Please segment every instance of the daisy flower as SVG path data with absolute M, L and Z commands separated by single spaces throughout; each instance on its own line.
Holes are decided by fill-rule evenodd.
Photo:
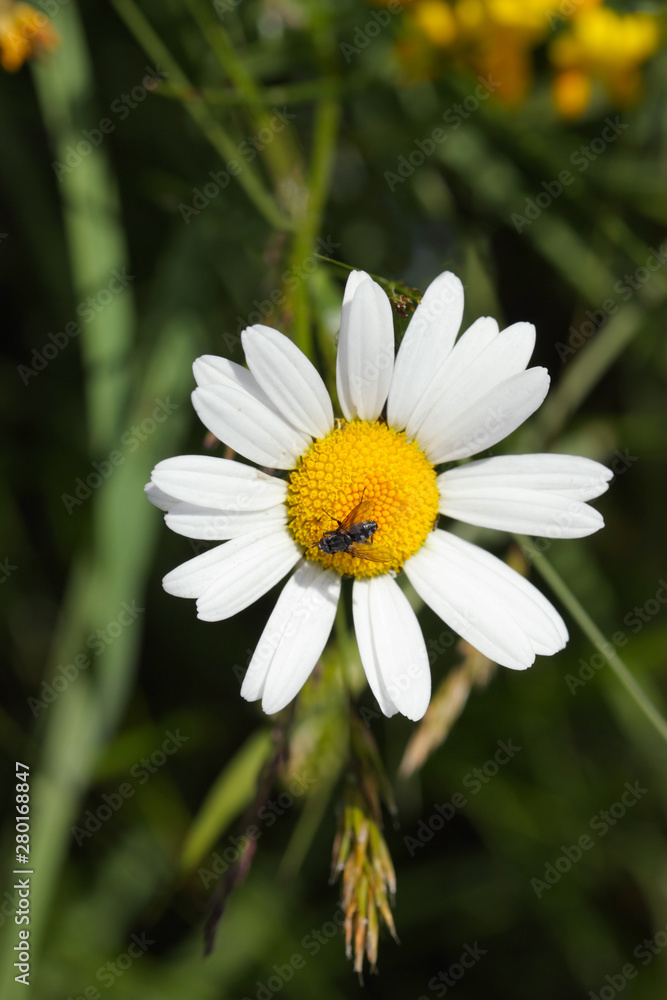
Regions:
M 331 400 L 318 371 L 290 339 L 268 326 L 252 325 L 241 334 L 247 367 L 210 355 L 195 360 L 193 405 L 203 423 L 215 436 L 254 465 L 204 455 L 175 457 L 158 463 L 146 488 L 149 500 L 166 512 L 166 525 L 184 536 L 223 542 L 173 569 L 162 582 L 169 595 L 196 599 L 198 617 L 205 621 L 226 620 L 258 600 L 293 569 L 267 622 L 244 679 L 240 694 L 272 714 L 284 708 L 297 694 L 318 662 L 333 625 L 343 576 L 353 577 L 352 600 L 355 634 L 368 683 L 384 714 L 422 718 L 430 699 L 429 659 L 418 619 L 395 576 L 402 571 L 425 603 L 451 628 L 490 659 L 515 670 L 529 667 L 537 654 L 551 655 L 564 647 L 569 636 L 560 614 L 533 585 L 496 557 L 438 525 L 439 515 L 487 528 L 557 538 L 586 536 L 604 526 L 601 515 L 584 502 L 603 493 L 613 473 L 593 460 L 557 454 L 513 455 L 484 458 L 438 472 L 438 467 L 485 452 L 513 431 L 541 405 L 549 386 L 545 368 L 526 368 L 536 343 L 534 326 L 518 322 L 501 332 L 492 317 L 480 318 L 457 339 L 463 311 L 463 286 L 452 273 L 443 273 L 431 283 L 414 313 L 395 358 L 392 310 L 386 293 L 365 272 L 351 272 L 344 292 L 335 377 L 342 419 L 335 419 Z M 341 532 L 360 503 L 365 527 L 346 540 Z M 285 470 L 287 475 L 271 475 L 263 470 Z

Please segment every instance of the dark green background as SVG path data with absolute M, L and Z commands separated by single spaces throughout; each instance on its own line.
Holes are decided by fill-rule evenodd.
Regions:
M 182 104 L 172 75 L 123 119 L 111 107 L 157 64 L 112 5 L 69 1 L 53 17 L 64 46 L 48 63 L 0 78 L 3 132 L 0 264 L 5 342 L 0 400 L 6 437 L 1 485 L 3 702 L 4 792 L 11 802 L 15 759 L 32 767 L 35 951 L 29 995 L 47 1000 L 80 996 L 89 985 L 117 998 L 254 998 L 275 970 L 300 954 L 305 962 L 279 992 L 287 997 L 431 997 L 444 995 L 432 980 L 476 944 L 486 952 L 455 988 L 457 998 L 585 998 L 632 962 L 640 971 L 622 990 L 624 997 L 652 1000 L 664 991 L 667 966 L 663 953 L 644 965 L 635 948 L 667 930 L 666 745 L 606 664 L 572 693 L 565 679 L 590 663 L 595 648 L 566 611 L 571 640 L 565 651 L 521 674 L 499 669 L 486 690 L 474 693 L 451 735 L 417 777 L 397 787 L 401 825 L 385 829 L 399 879 L 395 918 L 400 944 L 381 939 L 379 973 L 358 986 L 338 933 L 314 955 L 311 935 L 335 916 L 338 894 L 327 882 L 339 789 L 333 792 L 298 871 L 288 878 L 278 872 L 301 810 L 301 801 L 263 830 L 249 878 L 232 894 L 211 958 L 200 957 L 210 888 L 177 874 L 185 834 L 213 783 L 265 719 L 239 696 L 239 678 L 275 600 L 274 592 L 229 622 L 196 622 L 193 604 L 163 594 L 161 575 L 194 553 L 187 540 L 171 534 L 141 494 L 154 463 L 173 454 L 202 452 L 205 432 L 190 409 L 191 361 L 202 352 L 242 359 L 237 332 L 320 236 L 333 246 L 328 257 L 422 289 L 446 267 L 459 274 L 466 288 L 466 322 L 484 314 L 536 323 L 538 338 L 533 363 L 547 366 L 553 379 L 550 399 L 511 444 L 515 449 L 573 451 L 613 465 L 618 477 L 597 504 L 606 529 L 582 541 L 554 542 L 547 555 L 607 639 L 622 631 L 618 651 L 657 709 L 664 705 L 667 577 L 664 531 L 667 271 L 638 272 L 665 239 L 666 60 L 664 51 L 647 67 L 642 104 L 618 111 L 598 99 L 582 122 L 563 125 L 552 114 L 541 75 L 526 106 L 511 112 L 487 100 L 392 192 L 386 178 L 477 84 L 453 72 L 409 87 L 398 82 L 391 49 L 398 19 L 347 63 L 340 48 L 371 15 L 363 2 L 267 4 L 246 0 L 220 21 L 267 105 L 296 115 L 288 130 L 302 164 L 296 170 L 252 164 L 266 189 L 306 183 L 321 114 L 331 114 L 321 220 L 301 230 L 303 252 L 264 217 L 235 178 L 187 225 L 179 209 L 226 163 Z M 210 116 L 239 142 L 253 134 L 252 103 L 216 60 L 211 32 L 192 16 L 201 5 L 172 1 L 141 6 L 147 20 L 209 102 Z M 345 271 L 321 262 L 298 292 L 320 365 L 329 363 Z M 86 318 L 76 311 L 125 265 L 129 286 L 35 375 L 21 376 L 53 335 Z M 413 723 L 376 718 L 370 727 L 393 779 Z M 59 182 L 51 163 L 107 116 L 115 129 Z M 585 833 L 594 846 L 539 899 L 530 883 Z M 70 832 L 128 781 L 135 793 L 79 847 Z M 567 168 L 575 180 L 521 233 L 511 219 Z M 476 795 L 465 776 L 494 757 L 500 739 L 522 748 Z M 582 171 L 573 158 L 617 114 L 629 127 Z M 420 848 L 405 843 L 458 791 L 468 802 Z M 47 707 L 29 703 L 82 652 L 90 665 Z M 132 933 L 152 940 L 146 952 L 108 986 L 96 971 L 128 950 Z M 627 781 L 647 790 L 603 836 L 594 818 L 620 799 Z M 105 460 L 114 466 L 102 486 L 68 512 L 63 497 Z M 188 739 L 141 784 L 137 763 L 160 748 L 169 730 Z M 134 601 L 142 611 L 101 653 L 93 638 Z M 142 438 L 133 429 L 150 417 L 159 400 L 172 402 L 174 413 Z M 12 983 L 13 907 L 4 907 L 3 960 Z M 458 659 L 454 646 L 432 657 L 435 685 Z M 292 298 L 268 322 L 292 332 Z M 437 641 L 443 623 L 423 611 L 425 638 Z M 490 532 L 480 540 L 504 556 L 509 539 Z M 10 807 L 2 847 L 10 866 L 14 824 Z M 592 311 L 598 331 L 573 340 Z M 232 821 L 220 833 L 220 850 L 236 831 Z M 619 307 L 607 320 L 599 312 L 609 300 Z

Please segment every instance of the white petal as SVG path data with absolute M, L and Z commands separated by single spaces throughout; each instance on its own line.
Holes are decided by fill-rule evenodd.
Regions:
M 458 375 L 455 384 L 450 382 L 450 391 L 446 394 L 449 411 L 454 415 L 458 414 L 473 402 L 481 398 L 493 388 L 508 378 L 525 370 L 534 350 L 536 337 L 535 327 L 529 323 L 521 322 L 512 325 L 499 333 Z
M 225 358 L 212 355 L 198 357 L 193 364 L 193 373 L 198 386 L 204 388 L 213 386 L 237 388 L 242 389 L 267 405 L 272 406 L 268 396 L 260 386 L 251 372 L 244 366 Z
M 540 406 L 548 391 L 550 378 L 545 368 L 532 368 L 511 377 L 498 385 L 462 413 L 450 424 L 439 426 L 434 423 L 422 427 L 417 438 L 419 444 L 434 465 L 470 456 L 491 447 L 506 437 L 519 426 Z
M 170 529 L 183 536 L 197 539 L 213 541 L 225 540 L 268 530 L 276 530 L 287 524 L 287 511 L 284 505 L 275 506 L 266 510 L 224 511 L 201 507 L 191 504 L 177 502 L 170 509 L 165 518 L 165 522 Z
M 497 322 L 492 317 L 481 317 L 472 324 L 461 336 L 449 354 L 445 356 L 434 371 L 429 385 L 420 399 L 416 401 L 407 423 L 406 430 L 409 438 L 414 438 L 419 427 L 434 405 L 439 401 L 450 386 L 454 385 L 478 355 L 484 351 L 488 345 L 494 341 L 499 331 Z
M 301 557 L 301 550 L 284 527 L 267 533 L 238 537 L 222 545 L 226 557 L 220 567 L 222 571 L 210 584 L 197 601 L 198 616 L 201 620 L 212 621 L 227 619 L 255 602 L 288 573 Z
M 312 440 L 288 423 L 270 404 L 262 402 L 257 395 L 237 386 L 212 384 L 196 389 L 192 395 L 193 405 L 200 418 L 213 434 L 235 451 L 261 466 L 284 469 L 293 468 L 299 456 L 305 452 Z
M 371 421 L 380 415 L 388 393 L 394 362 L 394 341 L 393 320 L 389 299 L 381 287 L 365 275 L 353 278 L 354 272 L 348 280 L 348 286 L 356 287 L 352 295 L 346 294 L 343 304 L 337 354 L 337 386 L 340 405 L 345 417 L 350 421 L 356 417 Z
M 151 475 L 151 482 L 160 492 L 160 496 L 206 508 L 228 511 L 245 511 L 266 509 L 284 503 L 287 491 L 287 483 L 241 462 L 203 455 L 178 456 L 164 460 L 155 467 Z M 162 509 L 171 510 L 174 502 Z
M 551 454 L 540 455 L 504 456 L 472 462 L 441 474 L 438 478 L 441 499 L 440 512 L 450 517 L 480 526 L 556 538 L 583 537 L 601 528 L 604 522 L 599 513 L 581 501 L 604 493 L 612 473 L 600 464 L 584 458 Z
M 187 598 L 198 598 L 218 577 L 224 573 L 224 564 L 227 557 L 226 550 L 227 546 L 220 545 L 206 551 L 183 563 L 164 576 L 162 583 L 166 592 L 173 596 Z
M 290 570 L 300 556 L 300 550 L 284 527 L 280 527 L 234 539 L 197 556 L 171 571 L 163 579 L 164 589 L 174 596 L 190 598 L 206 598 L 205 605 L 210 604 L 212 587 L 219 599 L 221 613 L 207 620 L 220 620 L 230 616 L 253 602 Z
M 461 323 L 464 302 L 463 287 L 459 279 L 450 272 L 444 272 L 435 279 L 426 290 L 410 321 L 397 355 L 387 403 L 387 420 L 390 425 L 398 429 L 405 428 L 415 407 L 436 377 L 441 364 L 451 351 Z
M 482 527 L 552 538 L 578 538 L 590 535 L 604 526 L 603 518 L 597 510 L 580 501 L 554 494 L 537 491 L 498 487 L 494 490 L 462 490 L 441 492 L 440 512 L 452 518 Z
M 343 310 L 352 300 L 357 290 L 361 284 L 366 281 L 372 281 L 369 275 L 363 271 L 352 270 L 349 274 L 345 285 L 343 301 Z
M 245 370 L 243 367 L 225 358 L 213 355 L 205 355 L 196 359 L 193 365 L 193 373 L 198 386 L 205 386 L 215 384 L 228 384 L 231 379 L 238 384 L 244 384 L 242 374 Z
M 268 715 L 281 710 L 296 696 L 311 673 L 323 650 L 333 625 L 341 587 L 341 577 L 336 573 L 324 570 L 314 562 L 304 562 L 286 584 L 281 593 L 254 652 L 241 689 L 241 695 L 250 702 L 262 697 L 262 707 Z
M 517 323 L 499 334 L 464 367 L 457 363 L 457 346 L 452 353 L 451 363 L 445 370 L 438 399 L 434 402 L 415 434 L 418 440 L 431 438 L 434 431 L 453 424 L 461 414 L 507 379 L 525 370 L 534 349 L 535 339 L 535 327 L 530 323 Z M 409 426 L 414 427 L 414 418 Z
M 398 708 L 391 699 L 385 687 L 382 675 L 381 665 L 375 647 L 371 616 L 370 601 L 371 593 L 368 580 L 358 579 L 354 581 L 352 602 L 355 633 L 361 659 L 369 685 L 384 715 L 390 717 L 398 713 Z
M 466 483 L 472 488 L 480 487 L 493 489 L 499 486 L 509 486 L 551 492 L 581 500 L 590 500 L 604 493 L 608 488 L 609 481 L 613 478 L 613 472 L 601 464 L 585 457 L 552 453 L 499 456 L 473 461 L 452 469 L 438 477 L 438 483 L 446 481 L 451 488 Z
M 150 482 L 143 487 L 147 498 L 153 505 L 166 512 L 173 504 L 177 502 L 172 496 L 159 489 L 154 483 Z
M 333 410 L 329 394 L 319 373 L 298 347 L 288 338 L 272 328 L 262 325 L 253 325 L 242 332 L 242 340 L 247 363 L 251 372 L 276 409 L 299 430 L 316 438 L 325 436 L 333 427 Z
M 373 666 L 379 671 L 382 685 L 390 700 L 402 714 L 415 722 L 422 717 L 428 706 L 431 690 L 430 671 L 427 650 L 417 618 L 405 595 L 392 577 L 385 575 L 365 581 L 355 581 L 355 587 L 367 587 L 371 634 L 374 652 Z
M 455 380 L 462 371 L 483 351 L 492 343 L 499 334 L 498 322 L 493 317 L 479 317 L 464 331 L 456 342 L 450 357 L 446 361 L 446 370 L 448 381 L 452 378 Z M 449 374 L 453 368 L 453 376 Z
M 422 598 L 445 622 L 482 653 L 500 664 L 516 669 L 523 669 L 531 665 L 537 653 L 549 655 L 563 648 L 568 638 L 566 626 L 557 611 L 534 586 L 494 556 L 474 545 L 446 532 L 435 530 L 419 552 L 404 564 L 406 575 Z

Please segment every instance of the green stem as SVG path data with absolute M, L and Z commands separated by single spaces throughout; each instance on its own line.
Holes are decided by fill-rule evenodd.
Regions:
M 271 133 L 273 141 L 260 145 L 260 153 L 268 168 L 275 186 L 279 189 L 282 182 L 300 168 L 300 158 L 296 145 L 290 138 L 288 129 L 276 134 L 270 127 L 271 115 L 266 107 L 263 89 L 257 83 L 244 62 L 239 56 L 227 32 L 215 14 L 209 0 L 186 0 L 186 4 L 212 50 L 222 70 L 229 79 L 249 112 L 255 133 L 266 127 Z
M 114 6 L 130 31 L 154 62 L 167 70 L 171 83 L 183 92 L 189 95 L 189 99 L 183 101 L 183 107 L 224 161 L 239 160 L 239 145 L 212 116 L 202 97 L 132 0 L 112 0 Z M 247 163 L 236 177 L 248 197 L 270 225 L 279 230 L 288 231 L 294 228 L 292 220 L 281 211 L 258 177 Z
M 308 178 L 308 203 L 302 222 L 297 231 L 291 254 L 291 265 L 299 271 L 302 264 L 312 254 L 316 237 L 320 229 L 329 189 L 341 110 L 339 97 L 323 97 L 316 110 L 312 158 Z M 313 357 L 312 333 L 309 304 L 306 283 L 300 282 L 292 297 L 295 342 L 308 357 Z
M 334 632 L 336 641 L 341 655 L 340 657 L 345 667 L 345 673 L 347 676 L 348 649 L 350 642 L 350 638 L 347 626 L 347 616 L 342 592 L 338 601 L 334 624 Z
M 248 105 L 256 105 L 265 108 L 278 104 L 283 105 L 292 105 L 304 103 L 312 103 L 324 97 L 331 97 L 343 90 L 348 94 L 362 89 L 360 85 L 353 89 L 346 80 L 344 85 L 334 77 L 326 76 L 316 79 L 290 84 L 269 86 L 259 91 L 257 95 L 253 92 L 249 94 L 232 87 L 202 87 L 198 90 L 209 107 L 236 107 Z M 162 97 L 181 100 L 190 99 L 191 93 L 178 87 L 170 81 L 166 81 L 155 94 Z
M 279 866 L 276 879 L 284 883 L 292 883 L 299 872 L 324 816 L 331 797 L 335 778 L 326 782 L 323 787 L 307 799 L 302 812 L 292 834 Z
M 608 641 L 543 553 L 537 550 L 530 539 L 523 536 L 517 536 L 517 540 L 528 560 L 535 565 L 537 569 L 577 622 L 584 633 L 604 657 L 629 695 L 662 737 L 667 741 L 667 722 L 650 700 L 615 650 Z
M 316 252 L 315 258 L 323 262 L 329 263 L 341 268 L 346 271 L 350 272 L 355 269 L 352 265 L 348 265 L 341 261 L 335 260 L 337 259 L 330 258 Z

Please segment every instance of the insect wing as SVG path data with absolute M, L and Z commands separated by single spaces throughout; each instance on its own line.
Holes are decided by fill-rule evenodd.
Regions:
M 362 500 L 345 518 L 340 525 L 341 529 L 345 531 L 349 531 L 350 527 L 356 524 L 364 521 L 370 519 L 373 509 L 373 500 Z
M 392 557 L 389 552 L 371 544 L 365 543 L 351 544 L 347 549 L 347 553 L 355 557 L 365 559 L 379 563 L 388 564 L 392 562 Z

